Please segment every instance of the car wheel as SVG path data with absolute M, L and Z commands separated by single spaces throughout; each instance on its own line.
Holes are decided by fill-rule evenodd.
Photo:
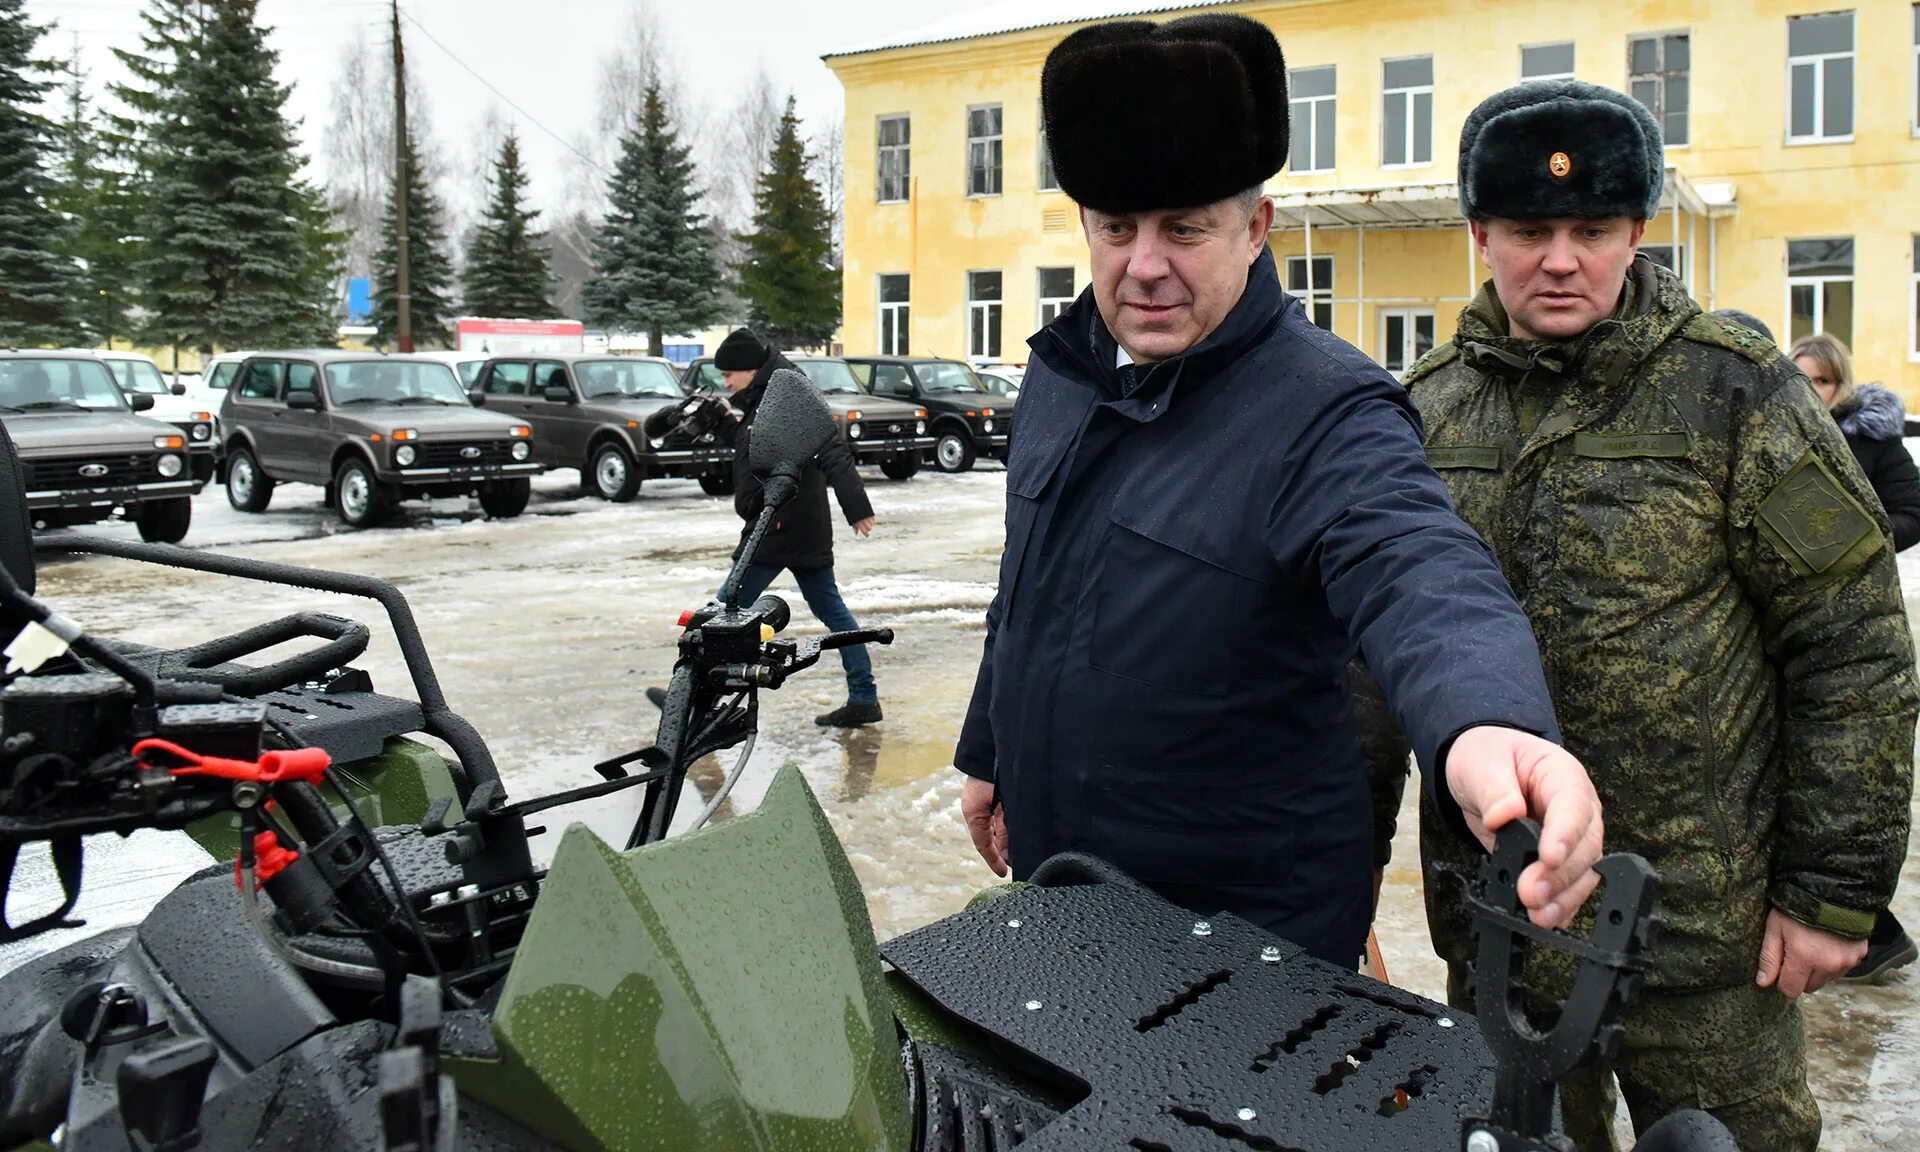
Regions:
M 594 492 L 603 499 L 616 503 L 624 503 L 632 500 L 640 488 L 641 477 L 631 454 L 619 442 L 610 440 L 596 448 L 589 465 L 589 483 Z
M 940 434 L 935 447 L 935 463 L 939 470 L 946 473 L 961 473 L 971 469 L 976 459 L 976 451 L 968 434 L 956 431 L 945 431 Z
M 516 517 L 522 513 L 528 505 L 530 496 L 530 480 L 523 478 L 503 481 L 495 481 L 482 490 L 479 497 L 482 508 L 490 518 L 502 519 Z
M 231 506 L 240 511 L 258 513 L 267 509 L 276 483 L 261 471 L 251 451 L 243 447 L 235 447 L 230 451 L 226 464 L 226 491 Z
M 352 527 L 371 527 L 387 519 L 393 511 L 393 503 L 380 484 L 371 467 L 364 459 L 354 456 L 344 460 L 336 471 L 333 485 L 335 510 L 341 521 Z
M 710 495 L 719 496 L 725 496 L 733 494 L 735 490 L 735 484 L 733 476 L 729 473 L 708 473 L 700 476 L 699 481 L 703 491 Z
M 891 480 L 904 481 L 916 475 L 920 468 L 919 460 L 911 457 L 883 461 L 880 466 L 883 474 Z
M 148 543 L 174 544 L 180 542 L 187 534 L 191 522 L 192 502 L 188 496 L 148 502 L 144 505 L 136 522 L 141 538 Z

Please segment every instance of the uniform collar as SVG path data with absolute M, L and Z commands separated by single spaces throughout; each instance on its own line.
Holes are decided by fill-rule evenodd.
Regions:
M 1488 376 L 1520 378 L 1539 371 L 1566 379 L 1589 375 L 1610 385 L 1620 381 L 1699 311 L 1674 276 L 1642 254 L 1630 266 L 1617 314 L 1597 323 L 1584 334 L 1567 341 L 1531 340 L 1508 336 L 1509 320 L 1490 279 L 1461 314 L 1454 344 L 1468 365 Z

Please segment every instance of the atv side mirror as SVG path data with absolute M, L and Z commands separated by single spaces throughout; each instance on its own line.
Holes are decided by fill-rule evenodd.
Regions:
M 749 466 L 755 474 L 767 474 L 783 466 L 796 472 L 831 441 L 837 431 L 831 411 L 821 395 L 798 370 L 780 368 L 771 375 L 754 417 L 750 438 Z

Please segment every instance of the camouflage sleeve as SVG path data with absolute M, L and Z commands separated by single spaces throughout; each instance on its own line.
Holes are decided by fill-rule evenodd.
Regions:
M 1733 568 L 1761 612 L 1763 644 L 1780 683 L 1780 794 L 1771 902 L 1804 923 L 1848 936 L 1864 938 L 1893 893 L 1907 845 L 1916 713 L 1920 711 L 1913 650 L 1887 520 L 1839 431 L 1811 390 L 1788 378 L 1755 403 L 1734 445 L 1728 514 Z
M 1379 684 L 1362 660 L 1354 659 L 1348 667 L 1352 717 L 1358 744 L 1369 774 L 1373 818 L 1374 868 L 1383 870 L 1391 861 L 1392 842 L 1397 831 L 1397 820 L 1411 764 L 1411 745 L 1395 718 Z

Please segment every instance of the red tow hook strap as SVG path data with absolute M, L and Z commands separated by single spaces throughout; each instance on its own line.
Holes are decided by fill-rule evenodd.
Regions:
M 299 853 L 280 846 L 275 831 L 267 830 L 257 834 L 254 839 L 254 875 L 257 888 L 270 880 L 282 870 L 299 859 Z M 237 888 L 242 884 L 241 863 L 237 858 L 235 864 L 235 880 Z
M 173 776 L 197 775 L 263 783 L 272 783 L 294 780 L 317 785 L 330 765 L 330 757 L 324 749 L 310 748 L 266 752 L 256 761 L 244 761 L 199 755 L 169 741 L 155 738 L 139 741 L 132 749 L 133 756 L 145 763 L 148 752 L 160 752 L 183 762 L 186 766 L 166 769 Z

